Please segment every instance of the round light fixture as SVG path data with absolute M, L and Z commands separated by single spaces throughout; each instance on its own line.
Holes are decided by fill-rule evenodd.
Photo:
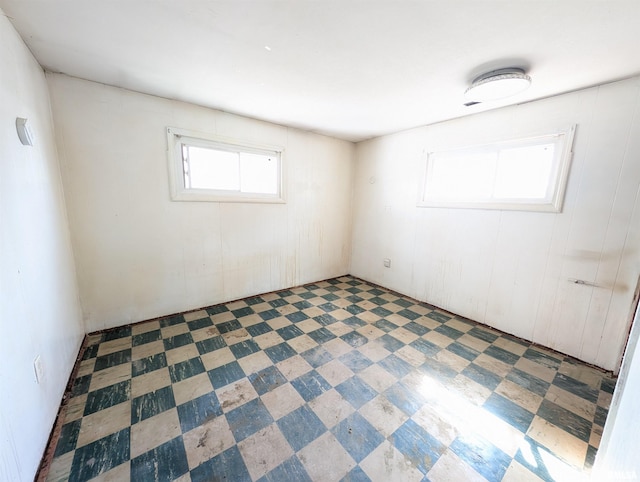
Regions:
M 481 75 L 474 80 L 471 85 L 465 92 L 465 97 L 469 100 L 477 102 L 483 102 L 500 100 L 520 93 L 527 89 L 531 83 L 531 79 L 521 68 L 506 68 L 492 71 Z

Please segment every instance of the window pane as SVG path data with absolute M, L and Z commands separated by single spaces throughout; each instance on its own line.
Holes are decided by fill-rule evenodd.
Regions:
M 200 189 L 208 189 L 238 191 L 240 187 L 239 153 L 190 146 L 188 147 L 190 170 L 191 188 Z
M 494 194 L 495 198 L 512 199 L 518 198 L 529 199 L 546 199 L 554 158 L 554 144 L 547 144 L 500 150 Z
M 496 153 L 478 153 L 470 155 L 445 157 L 437 157 L 433 159 L 431 171 L 428 173 L 426 198 L 445 201 L 454 200 L 463 202 L 481 199 L 489 199 L 492 193 L 496 167 Z
M 278 190 L 278 159 L 275 154 L 271 155 L 247 153 L 240 153 L 240 165 L 241 191 L 249 193 L 270 194 L 276 194 Z

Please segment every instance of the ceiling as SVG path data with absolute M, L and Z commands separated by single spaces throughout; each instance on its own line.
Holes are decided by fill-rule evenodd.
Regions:
M 640 0 L 427 0 L 421 1 L 377 0 L 178 0 L 0 0 L 0 5 L 44 69 L 136 91 L 184 101 L 354 141 L 466 115 L 501 106 L 528 101 L 640 74 Z M 524 67 L 534 82 L 528 91 L 504 101 L 465 107 L 464 91 L 474 77 L 486 71 L 509 66 Z

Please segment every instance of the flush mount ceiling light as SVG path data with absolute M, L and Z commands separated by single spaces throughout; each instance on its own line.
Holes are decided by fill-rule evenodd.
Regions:
M 531 79 L 521 68 L 506 68 L 492 71 L 481 75 L 474 80 L 471 85 L 465 92 L 465 96 L 468 100 L 476 102 L 483 102 L 500 100 L 520 93 L 527 89 L 531 83 Z

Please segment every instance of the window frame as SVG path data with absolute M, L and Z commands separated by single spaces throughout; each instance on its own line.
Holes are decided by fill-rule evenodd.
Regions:
M 285 175 L 284 148 L 279 146 L 263 144 L 172 127 L 167 127 L 167 155 L 169 166 L 169 179 L 171 199 L 175 201 L 216 202 L 251 203 L 259 203 L 282 204 L 286 202 L 285 193 Z M 185 187 L 184 169 L 182 148 L 183 144 L 189 146 L 232 152 L 275 155 L 278 163 L 277 193 L 273 194 L 199 188 L 189 188 Z
M 417 207 L 426 207 L 527 211 L 561 213 L 573 154 L 573 143 L 576 125 L 574 124 L 565 128 L 539 134 L 502 140 L 490 143 L 428 152 L 422 164 L 422 170 Z M 547 194 L 545 198 L 479 198 L 460 201 L 428 198 L 428 177 L 437 156 L 440 160 L 445 156 L 458 157 L 466 152 L 472 155 L 484 152 L 498 152 L 505 149 L 549 144 L 552 140 L 559 148 L 554 153 L 554 163 L 547 187 Z

